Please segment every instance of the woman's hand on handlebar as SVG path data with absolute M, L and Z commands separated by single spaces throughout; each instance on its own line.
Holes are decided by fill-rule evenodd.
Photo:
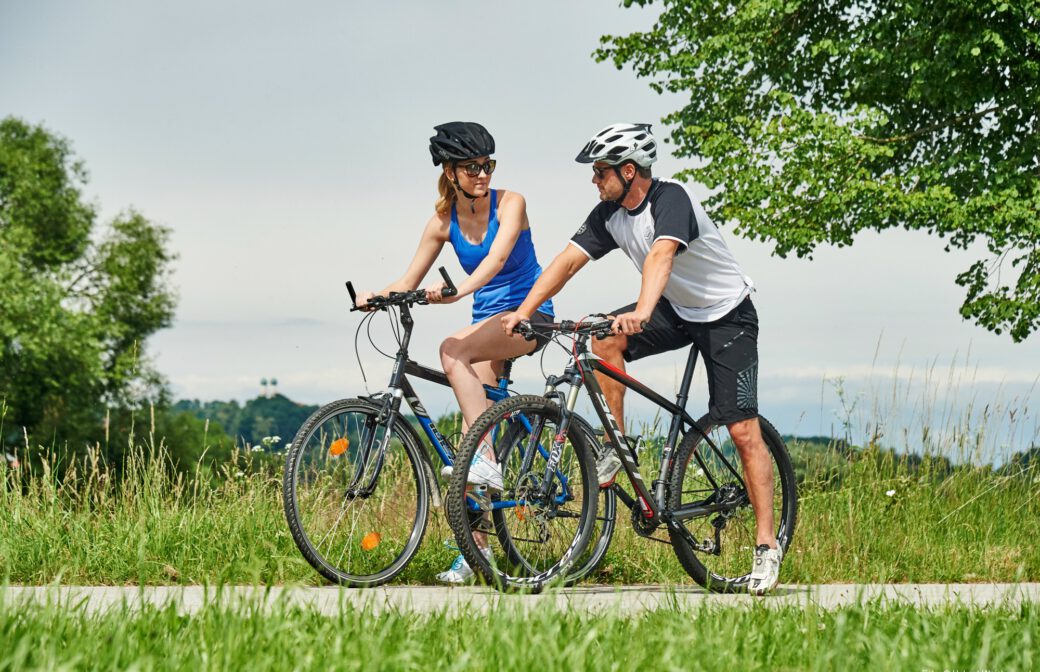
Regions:
M 444 296 L 444 290 L 448 287 L 445 282 L 441 281 L 432 284 L 425 289 L 427 301 L 430 303 L 443 304 L 449 304 L 458 300 L 458 295 Z
M 367 291 L 363 291 L 357 294 L 356 305 L 358 310 L 369 312 L 376 309 L 367 302 L 372 298 L 380 295 L 374 292 Z

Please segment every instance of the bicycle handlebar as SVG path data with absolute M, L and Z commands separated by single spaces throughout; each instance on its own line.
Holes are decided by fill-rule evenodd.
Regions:
M 560 322 L 535 325 L 526 320 L 521 322 L 514 328 L 514 332 L 523 335 L 526 340 L 534 340 L 539 333 L 546 335 L 557 333 L 588 335 L 601 339 L 615 335 L 611 329 L 613 321 L 608 319 L 591 322 L 564 320 Z
M 367 305 L 373 310 L 379 310 L 398 305 L 426 305 L 428 302 L 425 290 L 419 289 L 406 292 L 390 292 L 388 296 L 375 295 L 368 300 Z M 456 296 L 458 291 L 448 274 L 444 266 L 438 269 L 447 286 L 441 290 L 441 296 L 446 297 Z M 346 285 L 353 306 L 349 312 L 364 310 L 357 305 L 357 295 L 351 282 L 347 280 Z

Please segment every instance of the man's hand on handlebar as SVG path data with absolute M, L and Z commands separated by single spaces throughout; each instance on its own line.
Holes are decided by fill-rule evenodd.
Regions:
M 505 334 L 516 338 L 525 338 L 522 334 L 516 332 L 516 327 L 522 322 L 528 321 L 531 318 L 519 312 L 510 312 L 505 314 L 501 318 L 501 325 Z
M 627 335 L 632 335 L 641 333 L 650 319 L 651 315 L 637 310 L 615 316 L 612 329 L 615 333 Z

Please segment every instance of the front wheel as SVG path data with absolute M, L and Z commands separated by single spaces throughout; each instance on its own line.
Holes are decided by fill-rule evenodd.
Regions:
M 669 530 L 673 549 L 684 569 L 698 584 L 714 592 L 742 592 L 747 590 L 748 576 L 756 543 L 756 518 L 750 502 L 742 460 L 724 428 L 705 415 L 691 431 L 687 433 L 677 449 L 669 478 L 668 509 L 673 512 L 694 506 L 721 508 L 718 512 L 682 521 L 700 548 L 694 548 L 677 532 Z M 773 477 L 773 496 L 769 504 L 773 513 L 775 537 L 786 555 L 795 528 L 797 513 L 797 496 L 794 470 L 784 442 L 773 426 L 759 415 L 762 438 L 769 453 Z
M 306 560 L 325 578 L 346 586 L 366 587 L 384 584 L 402 571 L 418 550 L 427 526 L 430 492 L 420 453 L 421 445 L 399 415 L 388 433 L 385 422 L 378 422 L 380 408 L 362 399 L 344 399 L 325 405 L 304 422 L 289 448 L 283 485 L 283 504 L 292 537 Z
M 592 574 L 602 562 L 610 545 L 616 524 L 617 498 L 613 488 L 600 488 L 593 530 L 589 542 L 565 578 L 564 586 L 572 586 Z M 537 573 L 539 567 L 526 559 L 523 539 L 515 541 L 512 536 L 517 525 L 510 518 L 508 509 L 497 509 L 492 512 L 496 535 L 508 560 L 512 566 L 525 568 L 527 573 Z M 496 442 L 496 454 L 499 464 L 503 465 L 506 473 L 520 468 L 524 452 L 522 447 L 530 438 L 528 423 L 516 421 L 510 425 L 502 439 Z M 593 448 L 594 453 L 600 449 L 599 442 L 594 430 L 580 415 L 571 414 L 571 429 L 581 433 L 587 446 Z
M 596 511 L 599 495 L 591 444 L 577 423 L 571 423 L 566 435 L 561 433 L 562 409 L 553 401 L 540 396 L 520 395 L 499 402 L 483 413 L 471 426 L 459 448 L 447 499 L 448 518 L 464 558 L 486 581 L 500 589 L 519 588 L 535 592 L 554 580 L 561 582 L 583 553 L 596 527 Z M 502 481 L 492 486 L 468 484 L 472 461 L 479 452 L 483 461 L 490 457 L 502 469 Z

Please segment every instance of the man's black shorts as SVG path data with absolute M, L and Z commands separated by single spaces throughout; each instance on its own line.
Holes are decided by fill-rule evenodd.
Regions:
M 706 323 L 688 322 L 678 316 L 668 301 L 662 297 L 653 313 L 646 329 L 642 333 L 627 336 L 627 347 L 623 354 L 626 361 L 633 361 L 652 355 L 681 348 L 692 344 L 698 351 L 705 364 L 709 388 L 709 412 L 712 419 L 723 425 L 758 416 L 757 389 L 758 362 L 757 341 L 759 328 L 757 313 L 749 296 L 740 303 L 721 319 Z M 634 303 L 609 312 L 614 315 L 630 312 L 636 308 Z

